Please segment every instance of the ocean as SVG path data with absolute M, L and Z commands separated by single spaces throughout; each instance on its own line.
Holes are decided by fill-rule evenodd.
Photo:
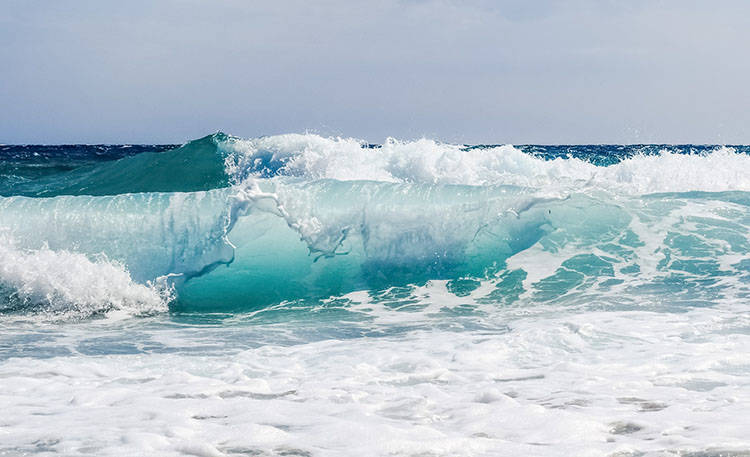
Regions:
M 372 144 L 354 139 L 292 134 L 245 139 L 218 133 L 180 145 L 0 145 L 0 456 L 487 456 L 750 456 L 750 147 L 716 145 L 455 145 L 425 139 Z

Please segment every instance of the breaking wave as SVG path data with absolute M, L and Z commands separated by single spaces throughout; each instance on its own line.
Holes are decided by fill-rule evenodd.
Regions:
M 118 309 L 136 314 L 175 309 L 246 309 L 297 298 L 321 298 L 357 290 L 373 290 L 431 280 L 473 278 L 490 283 L 504 299 L 526 293 L 544 300 L 592 290 L 672 284 L 690 285 L 701 293 L 708 277 L 717 282 L 746 277 L 744 255 L 750 223 L 750 155 L 731 147 L 596 147 L 596 155 L 507 145 L 471 147 L 421 140 L 408 142 L 389 139 L 379 146 L 357 140 L 293 134 L 245 140 L 218 133 L 167 151 L 154 150 L 35 176 L 32 164 L 14 166 L 12 178 L 5 176 L 0 184 L 0 255 L 0 298 L 2 310 L 72 309 L 86 316 Z M 533 261 L 558 255 L 549 265 L 547 277 L 531 278 L 524 272 L 523 261 Z

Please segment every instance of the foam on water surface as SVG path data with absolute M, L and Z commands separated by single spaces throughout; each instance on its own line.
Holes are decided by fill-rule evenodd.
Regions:
M 2 452 L 83 455 L 157 454 L 162 455 L 492 455 L 503 454 L 566 455 L 665 455 L 704 452 L 708 455 L 741 455 L 750 448 L 743 419 L 749 412 L 746 352 L 750 343 L 750 322 L 730 305 L 675 314 L 649 311 L 608 311 L 572 312 L 562 307 L 496 309 L 450 294 L 441 285 L 368 297 L 357 294 L 309 309 L 306 316 L 281 322 L 286 306 L 261 315 L 213 317 L 183 316 L 171 321 L 154 318 L 136 323 L 127 321 L 72 327 L 37 327 L 3 333 L 3 341 L 47 357 L 13 357 L 0 365 L 4 388 L 0 401 L 4 411 Z M 329 316 L 337 312 L 349 317 L 334 321 Z M 355 312 L 369 319 L 353 319 Z

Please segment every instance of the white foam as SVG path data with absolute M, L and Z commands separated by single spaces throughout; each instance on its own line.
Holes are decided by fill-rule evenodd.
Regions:
M 112 311 L 125 311 L 132 314 L 141 314 L 165 311 L 171 298 L 171 290 L 165 285 L 150 284 L 146 285 L 135 283 L 123 265 L 103 257 L 91 259 L 82 254 L 68 251 L 55 251 L 46 247 L 35 250 L 18 250 L 7 236 L 0 236 L 0 286 L 0 290 L 8 294 L 7 300 L 18 306 L 30 307 L 34 310 L 81 317 Z
M 598 186 L 606 188 L 609 183 L 634 194 L 642 194 L 662 192 L 677 192 L 700 191 L 712 192 L 729 191 L 750 191 L 750 155 L 739 153 L 729 147 L 721 147 L 708 154 L 680 154 L 664 151 L 659 156 L 649 156 L 643 155 L 632 157 L 612 166 L 598 168 L 591 178 Z
M 299 324 L 312 318 L 263 325 L 180 326 L 172 324 L 133 328 L 95 324 L 57 329 L 64 336 L 46 345 L 74 348 L 69 355 L 47 359 L 15 358 L 0 364 L 2 423 L 0 450 L 12 455 L 39 452 L 42 447 L 68 455 L 329 455 L 333 456 L 494 455 L 610 455 L 631 450 L 635 455 L 673 455 L 710 449 L 748 451 L 747 416 L 750 412 L 747 354 L 750 339 L 740 306 L 672 314 L 637 311 L 571 313 L 562 307 L 515 317 L 509 308 L 481 319 L 482 328 L 471 331 L 446 331 L 455 316 L 434 314 L 425 329 L 381 337 L 321 339 L 291 345 L 278 343 L 311 330 Z M 82 354 L 92 339 L 105 354 L 112 338 L 125 347 L 165 347 L 165 351 L 122 353 L 121 346 L 105 357 Z M 419 302 L 436 303 L 427 288 Z M 455 298 L 442 304 L 451 307 L 467 300 Z M 322 319 L 314 321 L 315 326 L 337 326 Z M 401 324 L 409 320 L 413 313 L 403 310 Z M 248 348 L 247 341 L 259 340 L 264 344 Z M 713 451 L 701 455 L 735 455 Z
M 232 138 L 219 145 L 228 152 L 226 163 L 228 172 L 238 181 L 252 175 L 294 176 L 309 179 L 366 180 L 445 184 L 486 185 L 513 185 L 533 187 L 549 187 L 614 189 L 631 194 L 669 192 L 750 190 L 750 157 L 727 147 L 720 147 L 708 154 L 678 154 L 666 150 L 658 155 L 639 155 L 607 167 L 596 166 L 583 160 L 573 158 L 541 159 L 510 145 L 486 148 L 472 148 L 425 139 L 414 141 L 402 141 L 390 138 L 377 148 L 368 147 L 363 141 L 350 138 L 327 138 L 312 134 L 286 134 L 247 140 Z

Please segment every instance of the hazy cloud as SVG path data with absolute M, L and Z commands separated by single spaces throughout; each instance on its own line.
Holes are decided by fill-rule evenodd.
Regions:
M 128 2 L 0 0 L 0 142 L 181 142 L 219 129 L 244 137 L 304 130 L 382 141 L 387 136 L 406 138 L 425 136 L 457 142 L 572 143 L 597 142 L 667 142 L 750 143 L 747 82 L 750 4 L 743 1 L 590 1 L 389 0 L 374 2 L 345 1 L 133 0 Z

